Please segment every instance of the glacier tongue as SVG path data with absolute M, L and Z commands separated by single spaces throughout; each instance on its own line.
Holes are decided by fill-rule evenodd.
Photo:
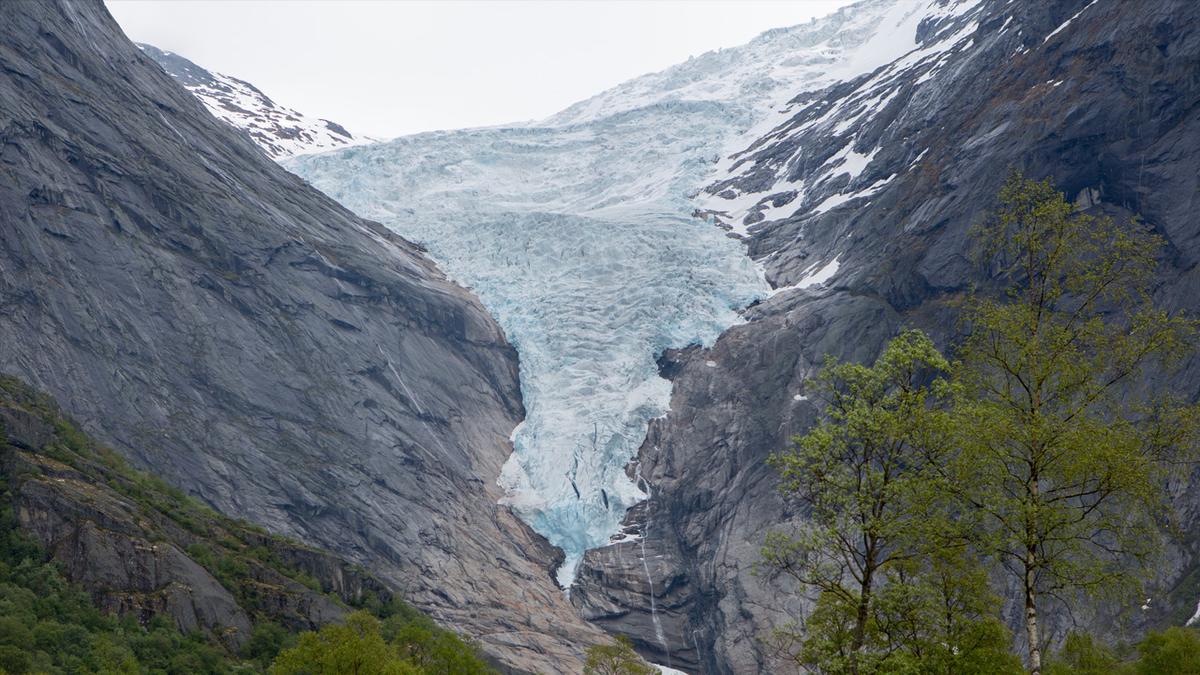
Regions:
M 691 196 L 708 181 L 718 159 L 736 136 L 764 123 L 794 94 L 870 69 L 892 56 L 878 45 L 881 20 L 900 13 L 907 19 L 921 10 L 902 2 L 870 0 L 826 19 L 765 34 L 743 47 L 709 53 L 663 72 L 634 80 L 538 124 L 428 133 L 286 161 L 285 165 L 349 208 L 425 245 L 450 276 L 473 289 L 496 317 L 519 352 L 527 419 L 514 433 L 514 452 L 499 478 L 515 511 L 567 555 L 557 577 L 568 588 L 585 550 L 604 545 L 619 531 L 626 509 L 646 496 L 624 471 L 645 437 L 647 421 L 668 411 L 670 384 L 658 376 L 655 358 L 665 348 L 708 343 L 740 319 L 737 310 L 769 291 L 739 241 L 694 216 Z M 896 34 L 895 39 L 912 42 L 912 35 Z
M 567 554 L 558 578 L 567 587 L 584 550 L 604 545 L 619 528 L 626 509 L 645 496 L 623 470 L 644 438 L 647 420 L 666 413 L 671 385 L 657 375 L 655 356 L 668 347 L 710 342 L 739 318 L 736 310 L 766 292 L 754 265 L 724 232 L 690 216 L 684 190 L 699 184 L 729 116 L 720 106 L 702 106 L 680 119 L 678 110 L 663 110 L 611 121 L 599 128 L 502 128 L 430 134 L 292 161 L 289 166 L 348 207 L 424 244 L 448 273 L 477 292 L 519 351 L 527 419 L 514 434 L 515 451 L 500 477 L 510 503 L 531 525 Z

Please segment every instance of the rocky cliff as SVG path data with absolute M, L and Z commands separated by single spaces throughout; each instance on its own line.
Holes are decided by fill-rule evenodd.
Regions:
M 222 124 L 122 35 L 99 1 L 76 2 L 10 3 L 0 24 L 0 369 L 53 394 L 82 427 L 132 460 L 222 511 L 332 550 L 367 566 L 441 621 L 474 637 L 512 666 L 575 670 L 582 647 L 598 635 L 577 618 L 549 576 L 553 552 L 498 501 L 496 478 L 511 448 L 508 435 L 524 414 L 518 388 L 516 353 L 475 298 L 443 276 L 413 245 L 350 213 L 268 160 L 246 137 Z
M 92 443 L 67 420 L 52 401 L 7 378 L 0 378 L 0 466 L 15 522 L 41 545 L 69 579 L 87 589 L 102 611 L 132 616 L 144 624 L 157 615 L 169 616 L 181 632 L 200 631 L 234 652 L 246 643 L 254 620 L 270 619 L 291 630 L 312 630 L 347 614 L 347 603 L 362 603 L 370 594 L 385 602 L 392 597 L 387 587 L 360 568 L 319 550 L 304 547 L 244 523 L 219 516 L 158 481 L 130 469 L 119 457 Z
M 642 652 L 689 671 L 720 673 L 770 672 L 773 661 L 759 641 L 799 608 L 793 592 L 753 573 L 764 533 L 795 516 L 777 495 L 775 478 L 763 460 L 811 422 L 814 411 L 803 386 L 826 355 L 869 360 L 902 325 L 923 327 L 945 342 L 954 320 L 944 302 L 980 279 L 967 258 L 968 230 L 989 206 L 1010 166 L 1034 177 L 1052 176 L 1079 205 L 1121 216 L 1140 213 L 1169 243 L 1156 298 L 1168 307 L 1200 310 L 1196 261 L 1200 258 L 1200 54 L 1200 4 L 1175 0 L 1074 0 L 1055 2 L 985 0 L 949 3 L 919 26 L 917 49 L 874 72 L 792 100 L 793 116 L 720 163 L 723 174 L 703 198 L 705 217 L 744 235 L 751 255 L 762 264 L 776 294 L 745 312 L 747 323 L 728 330 L 712 349 L 669 352 L 661 363 L 674 385 L 670 415 L 652 422 L 638 459 L 653 496 L 626 521 L 643 539 L 588 552 L 572 599 L 585 617 L 637 639 Z M 1174 547 L 1146 622 L 1183 622 L 1195 608 L 1197 548 L 1190 538 Z M 1185 474 L 1176 487 L 1185 526 L 1196 526 L 1199 506 Z M 1172 383 L 1191 396 L 1200 390 L 1200 363 L 1192 361 Z M 1066 626 L 1060 621 L 1051 628 L 1060 638 Z

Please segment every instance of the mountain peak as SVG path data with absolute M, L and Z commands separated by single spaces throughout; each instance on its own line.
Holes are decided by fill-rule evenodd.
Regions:
M 214 116 L 246 133 L 272 159 L 279 160 L 289 157 L 369 142 L 377 139 L 354 135 L 337 122 L 308 116 L 279 104 L 249 82 L 220 73 L 209 71 L 181 55 L 139 42 L 138 47 L 167 73 L 197 97 Z

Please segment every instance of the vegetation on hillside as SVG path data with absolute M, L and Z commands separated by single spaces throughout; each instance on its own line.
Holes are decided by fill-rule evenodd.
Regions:
M 1138 386 L 1148 371 L 1167 373 L 1194 349 L 1196 321 L 1155 308 L 1149 290 L 1161 241 L 1135 220 L 1123 225 L 1077 212 L 1050 184 L 1012 175 L 999 195 L 1000 207 L 976 233 L 979 259 L 999 288 L 973 294 L 963 305 L 963 334 L 951 363 L 919 331 L 907 331 L 892 341 L 872 366 L 829 360 L 813 385 L 824 406 L 819 424 L 772 460 L 783 476 L 782 490 L 810 516 L 802 531 L 772 534 L 763 549 L 766 569 L 792 576 L 815 601 L 804 622 L 779 630 L 777 640 L 801 666 L 823 673 L 1081 673 L 1103 672 L 1172 673 L 1200 660 L 1200 641 L 1191 629 L 1175 628 L 1148 636 L 1135 653 L 1117 653 L 1081 635 L 1072 636 L 1052 659 L 1042 659 L 1046 638 L 1039 625 L 1047 602 L 1067 610 L 1082 600 L 1136 590 L 1164 536 L 1167 469 L 1194 457 L 1200 413 L 1195 405 Z M 1001 621 L 998 592 L 1014 587 L 1021 592 L 1023 634 L 1015 641 Z
M 153 536 L 166 538 L 178 527 L 187 533 L 186 554 L 209 571 L 251 615 L 254 629 L 237 654 L 212 636 L 183 634 L 168 615 L 153 615 L 140 624 L 136 616 L 110 616 L 99 611 L 88 592 L 67 580 L 58 564 L 20 528 L 13 511 L 14 481 L 42 479 L 38 475 L 0 476 L 0 673 L 237 673 L 250 672 L 313 673 L 323 672 L 464 674 L 493 672 L 473 646 L 397 599 L 382 600 L 371 591 L 358 598 L 361 609 L 348 613 L 346 620 L 314 632 L 295 629 L 297 617 L 279 613 L 266 599 L 263 579 L 283 579 L 320 592 L 320 583 L 307 573 L 282 561 L 277 551 L 304 549 L 299 544 L 266 534 L 261 528 L 222 516 L 157 479 L 132 468 L 111 450 L 93 442 L 59 412 L 53 401 L 13 379 L 0 377 L 0 404 L 38 415 L 53 431 L 51 439 L 35 453 L 44 466 L 68 466 L 95 486 L 85 497 L 91 500 L 111 489 L 138 506 L 138 524 Z M 355 669 L 353 659 L 372 654 L 387 657 Z M 8 447 L 0 424 L 0 461 Z M 315 670 L 304 661 L 327 664 L 327 670 Z M 36 462 L 24 471 L 38 471 Z
M 268 670 L 271 675 L 342 675 L 351 673 L 365 675 L 418 675 L 427 673 L 441 675 L 473 675 L 493 672 L 472 647 L 452 633 L 439 629 L 426 617 L 414 611 L 400 607 L 397 612 L 385 612 L 382 620 L 370 612 L 362 610 L 350 614 L 344 623 L 327 625 L 317 632 L 306 632 L 300 635 L 293 645 L 280 652 Z
M 605 645 L 595 645 L 588 649 L 583 675 L 656 675 L 659 671 L 642 660 L 635 651 L 630 640 L 624 636 L 617 636 L 613 643 Z
M 143 627 L 132 617 L 120 618 L 103 615 L 94 605 L 90 596 L 80 588 L 66 581 L 55 564 L 47 562 L 45 553 L 19 531 L 12 513 L 10 496 L 6 482 L 0 485 L 0 620 L 0 671 L 15 675 L 26 673 L 225 673 L 236 670 L 238 660 L 199 635 L 182 635 L 169 618 L 156 617 Z

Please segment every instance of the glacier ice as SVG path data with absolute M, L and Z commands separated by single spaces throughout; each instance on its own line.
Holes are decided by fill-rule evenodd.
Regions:
M 717 163 L 736 138 L 783 114 L 792 95 L 871 69 L 895 55 L 878 45 L 881 21 L 908 12 L 903 2 L 872 0 L 823 20 L 767 33 L 743 47 L 711 52 L 664 71 L 631 81 L 537 124 L 426 133 L 287 161 L 285 165 L 352 210 L 426 246 L 447 274 L 475 291 L 518 349 L 527 419 L 514 433 L 514 452 L 499 478 L 515 511 L 567 555 L 558 579 L 567 588 L 585 550 L 607 544 L 618 531 L 627 508 L 647 496 L 625 471 L 645 437 L 647 421 L 668 411 L 671 384 L 657 375 L 656 358 L 665 348 L 709 343 L 739 319 L 738 310 L 769 291 L 738 239 L 694 217 L 692 196 L 710 180 Z
M 527 419 L 514 435 L 515 452 L 500 477 L 512 505 L 536 529 L 567 554 L 559 580 L 567 585 L 584 550 L 605 544 L 618 529 L 626 509 L 645 496 L 623 471 L 645 436 L 647 421 L 666 412 L 671 385 L 657 375 L 655 356 L 667 347 L 709 342 L 738 319 L 737 309 L 766 293 L 756 269 L 736 241 L 690 214 L 685 192 L 699 183 L 713 151 L 711 139 L 728 124 L 724 111 L 716 106 L 690 111 L 686 125 L 656 125 L 641 115 L 595 127 L 487 129 L 422 135 L 293 161 L 289 166 L 343 204 L 423 244 L 449 275 L 473 289 L 496 317 L 519 352 Z

